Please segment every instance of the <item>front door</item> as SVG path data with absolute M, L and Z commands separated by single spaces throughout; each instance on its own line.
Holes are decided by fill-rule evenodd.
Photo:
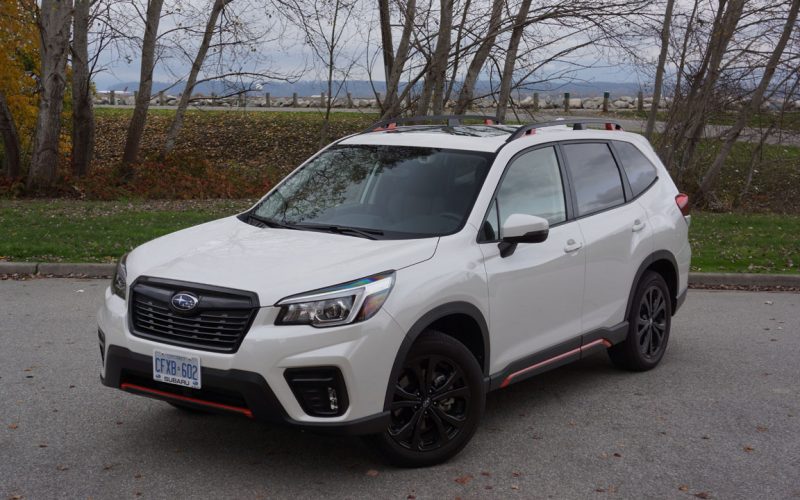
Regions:
M 577 221 L 567 221 L 567 207 L 561 170 L 554 146 L 546 146 L 521 152 L 511 160 L 501 181 L 481 231 L 481 248 L 488 280 L 490 311 L 490 328 L 493 333 L 491 354 L 493 371 L 501 370 L 514 362 L 568 341 L 573 342 L 576 349 L 580 344 L 581 318 L 585 263 L 582 235 Z M 534 215 L 547 219 L 551 226 L 546 242 L 532 244 L 519 244 L 513 254 L 502 258 L 498 245 L 501 236 L 501 223 L 514 213 Z

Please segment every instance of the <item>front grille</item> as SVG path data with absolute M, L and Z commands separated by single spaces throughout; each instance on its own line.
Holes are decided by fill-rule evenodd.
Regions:
M 256 295 L 250 292 L 154 278 L 141 278 L 131 287 L 130 306 L 130 324 L 132 333 L 136 336 L 168 344 L 216 352 L 236 352 L 250 326 L 258 308 L 258 301 Z M 172 296 L 180 292 L 191 292 L 199 298 L 196 308 L 188 312 L 176 310 L 171 304 Z

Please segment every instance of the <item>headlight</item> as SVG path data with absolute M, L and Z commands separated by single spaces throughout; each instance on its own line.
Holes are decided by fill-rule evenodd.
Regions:
M 318 327 L 336 326 L 369 319 L 378 312 L 386 300 L 393 286 L 395 273 L 390 271 L 340 285 L 286 298 L 277 303 L 281 310 L 276 321 L 277 325 L 308 324 Z
M 117 264 L 115 271 L 112 277 L 111 289 L 112 293 L 123 299 L 126 299 L 127 285 L 127 277 L 126 262 L 127 254 L 124 254 Z

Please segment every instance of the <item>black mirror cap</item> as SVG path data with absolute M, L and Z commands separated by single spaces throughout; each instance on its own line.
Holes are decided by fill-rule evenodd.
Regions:
M 526 233 L 524 235 L 512 237 L 505 237 L 501 240 L 511 243 L 540 243 L 545 241 L 548 237 L 549 233 L 549 229 L 544 229 L 539 231 L 534 231 Z
M 529 232 L 521 236 L 503 238 L 498 244 L 498 247 L 500 251 L 500 257 L 505 258 L 511 256 L 515 252 L 516 248 L 519 243 L 540 243 L 545 241 L 549 234 L 549 229 L 544 229 L 544 230 Z

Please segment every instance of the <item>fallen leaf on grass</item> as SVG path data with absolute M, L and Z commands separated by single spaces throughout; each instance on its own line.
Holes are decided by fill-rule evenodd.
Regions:
M 711 498 L 711 494 L 707 492 L 699 492 L 694 494 L 695 497 L 706 500 Z
M 517 472 L 512 472 L 512 477 L 518 477 L 522 474 L 521 473 Z
M 744 446 L 743 450 L 749 453 L 754 451 L 754 448 L 748 445 L 746 446 Z
M 18 424 L 14 423 L 8 425 L 8 429 L 12 430 L 16 430 L 18 428 Z
M 686 485 L 680 485 L 678 488 L 680 491 L 685 492 L 689 490 L 689 487 Z
M 40 443 L 38 446 L 41 448 L 47 448 L 48 445 L 43 443 Z
M 616 452 L 612 454 L 614 455 L 612 456 L 619 458 L 623 456 L 620 453 Z
M 519 490 L 519 486 L 517 485 L 512 485 L 511 488 L 513 490 Z
M 486 471 L 482 471 L 481 474 L 481 476 L 490 477 L 491 475 L 491 473 Z
M 459 484 L 465 485 L 469 483 L 473 478 L 472 474 L 468 474 L 455 478 L 457 479 L 453 480 Z
M 756 426 L 756 430 L 759 432 L 764 432 L 768 431 L 768 428 L 764 426 L 758 425 L 760 426 Z
M 64 471 L 69 470 L 69 467 L 65 465 L 59 465 L 55 468 L 59 471 Z
M 379 471 L 378 471 L 374 469 L 371 469 L 367 471 L 366 474 L 367 475 L 371 477 L 375 477 L 379 475 Z

